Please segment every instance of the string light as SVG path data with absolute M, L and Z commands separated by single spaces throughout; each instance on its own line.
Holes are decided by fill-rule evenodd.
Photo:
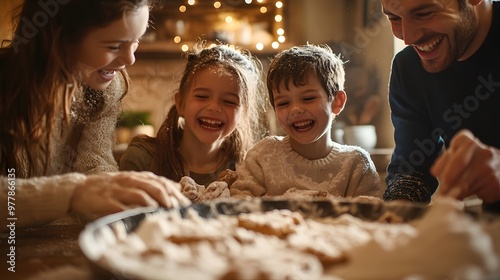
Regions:
M 276 0 L 274 3 L 275 8 L 274 22 L 271 27 L 273 36 L 275 39 L 270 43 L 267 38 L 261 41 L 262 37 L 254 37 L 253 40 L 260 40 L 255 44 L 255 48 L 260 51 L 264 50 L 267 43 L 269 48 L 278 49 L 285 41 L 285 32 L 283 26 L 283 9 L 284 5 L 283 0 Z M 231 34 L 237 30 L 241 30 L 239 26 L 249 23 L 244 19 L 242 20 L 233 14 L 222 17 L 228 29 L 227 31 L 224 27 L 224 32 L 228 32 Z M 259 11 L 261 14 L 265 14 L 269 12 L 269 1 L 259 0 L 244 0 L 245 3 L 249 5 L 254 2 L 259 6 Z M 223 5 L 223 1 L 218 0 L 213 2 L 213 7 L 216 9 L 221 9 Z M 229 41 L 247 42 L 237 38 L 237 36 L 244 36 L 234 33 Z M 182 41 L 181 34 L 177 34 L 173 39 L 173 40 L 177 45 Z M 184 14 L 187 10 L 187 6 L 183 5 L 179 5 L 179 11 Z M 188 0 L 184 2 L 191 6 L 195 6 L 198 2 L 194 0 Z M 181 46 L 182 51 L 187 51 L 190 49 L 186 43 Z M 220 11 L 216 11 L 217 14 L 222 15 Z M 250 30 L 250 35 L 246 36 L 252 36 L 252 31 Z

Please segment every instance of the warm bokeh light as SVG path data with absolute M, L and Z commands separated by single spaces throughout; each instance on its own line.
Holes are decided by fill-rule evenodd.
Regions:
M 218 10 L 210 13 L 217 13 L 219 17 L 214 24 L 226 38 L 227 43 L 238 43 L 246 46 L 255 44 L 256 50 L 263 50 L 267 48 L 280 49 L 285 41 L 284 18 L 284 0 L 232 0 L 235 5 L 230 4 L 227 8 L 224 1 L 220 0 L 213 0 L 213 9 Z M 260 30 L 258 25 L 256 32 L 252 31 L 253 25 L 253 19 L 245 18 L 241 18 L 241 11 L 226 10 L 229 8 L 234 9 L 237 5 L 252 4 L 252 8 L 258 8 L 261 14 L 268 14 L 264 17 L 269 20 L 272 15 L 275 23 L 270 23 L 272 28 L 264 30 Z M 196 16 L 196 12 L 192 15 L 190 14 L 199 7 L 190 7 L 188 12 L 188 6 L 199 6 L 202 1 L 192 0 L 182 0 L 184 4 L 179 6 L 179 12 L 185 13 L 189 16 Z M 176 36 L 171 39 L 176 44 L 182 45 L 183 39 L 190 41 L 183 32 L 179 32 L 179 27 L 176 25 Z M 188 51 L 189 47 L 185 44 L 181 47 L 183 51 Z M 273 32 L 268 32 L 272 30 L 276 30 Z

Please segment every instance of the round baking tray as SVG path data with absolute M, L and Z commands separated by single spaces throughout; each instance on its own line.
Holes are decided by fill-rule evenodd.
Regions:
M 428 210 L 426 206 L 400 202 L 364 201 L 354 201 L 346 199 L 310 200 L 306 201 L 255 198 L 246 200 L 235 200 L 231 199 L 207 203 L 193 204 L 187 207 L 167 209 L 163 208 L 139 208 L 125 211 L 104 217 L 88 224 L 79 236 L 79 245 L 84 255 L 88 259 L 97 279 L 141 279 L 134 275 L 126 275 L 113 269 L 99 262 L 104 250 L 109 247 L 102 246 L 104 233 L 117 226 L 124 228 L 127 233 L 133 232 L 146 216 L 160 212 L 169 211 L 178 211 L 183 218 L 189 209 L 194 209 L 202 218 L 212 218 L 221 215 L 237 215 L 243 213 L 250 213 L 271 211 L 277 209 L 286 209 L 300 213 L 307 218 L 334 217 L 344 214 L 349 214 L 364 220 L 376 221 L 385 217 L 397 217 L 399 222 L 408 222 L 422 216 Z

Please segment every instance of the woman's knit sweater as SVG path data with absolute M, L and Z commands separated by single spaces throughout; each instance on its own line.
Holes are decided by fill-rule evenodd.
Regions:
M 105 108 L 98 117 L 86 123 L 81 132 L 80 142 L 76 151 L 66 145 L 68 138 L 73 131 L 78 116 L 73 109 L 68 125 L 64 119 L 62 110 L 56 122 L 51 138 L 51 152 L 45 174 L 35 174 L 29 178 L 25 178 L 26 169 L 16 170 L 12 168 L 7 170 L 7 177 L 0 176 L 0 205 L 7 207 L 0 213 L 0 219 L 17 218 L 16 223 L 17 227 L 46 223 L 63 217 L 68 214 L 72 196 L 75 187 L 84 182 L 87 177 L 82 174 L 92 174 L 110 171 L 117 171 L 117 164 L 113 157 L 112 150 L 114 143 L 114 131 L 118 115 L 120 111 L 120 100 L 124 91 L 124 80 L 118 75 L 104 92 Z M 82 105 L 83 100 L 75 98 L 72 109 Z M 8 202 L 14 203 L 15 206 L 13 212 L 7 211 Z

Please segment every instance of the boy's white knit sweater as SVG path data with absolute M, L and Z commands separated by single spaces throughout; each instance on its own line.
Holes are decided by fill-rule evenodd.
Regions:
M 324 158 L 313 160 L 306 159 L 292 149 L 288 136 L 269 136 L 258 143 L 249 151 L 244 162 L 236 168 L 238 179 L 231 185 L 231 196 L 240 197 L 281 196 L 290 189 L 323 191 L 335 196 L 343 197 L 372 196 L 381 198 L 384 190 L 378 174 L 368 152 L 360 147 L 344 145 L 335 143 L 329 154 Z

